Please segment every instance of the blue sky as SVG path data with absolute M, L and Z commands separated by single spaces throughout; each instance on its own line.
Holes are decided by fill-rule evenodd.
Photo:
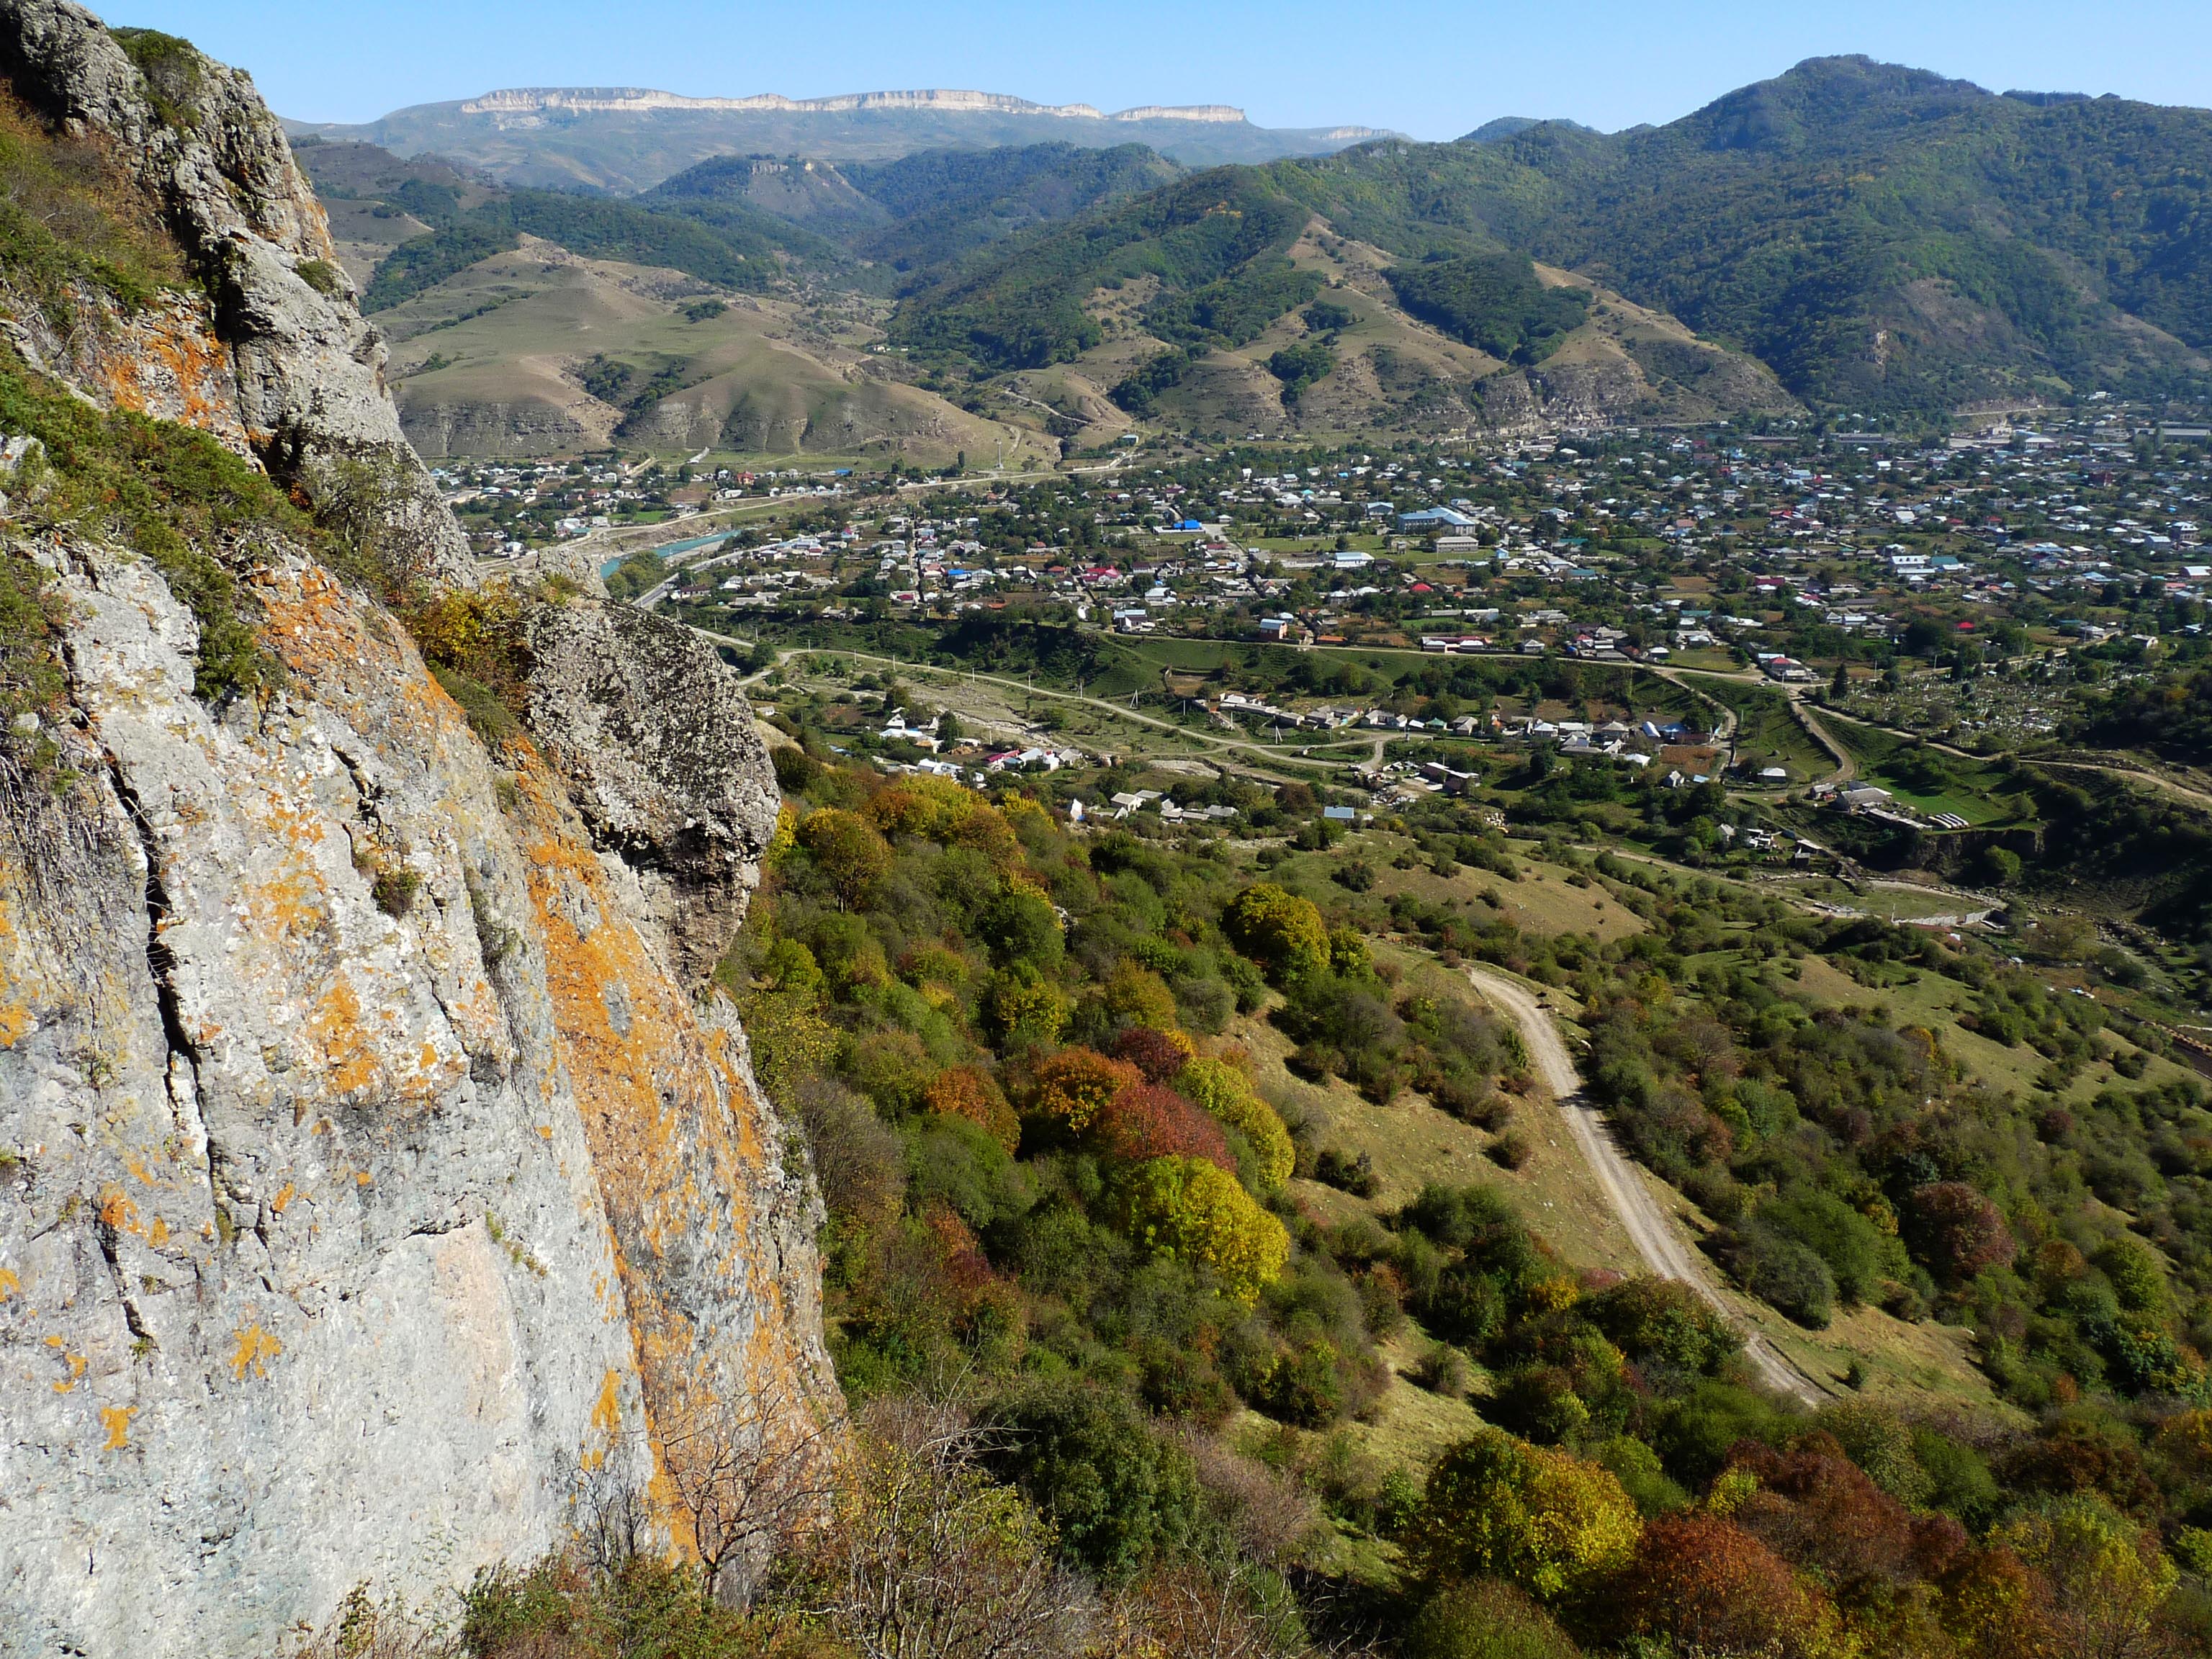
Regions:
M 1116 108 L 1143 103 L 1237 103 L 1267 126 L 1360 123 L 1446 139 L 1505 113 L 1568 118 L 1607 129 L 1668 119 L 1811 55 L 1856 51 L 2004 88 L 2064 89 L 2212 107 L 2212 6 L 2204 0 L 1948 0 L 1807 5 L 1794 0 L 1585 0 L 1557 7 L 1445 0 L 938 0 L 936 4 L 860 0 L 703 4 L 681 0 L 112 0 L 108 21 L 163 28 L 249 70 L 279 112 L 304 119 L 364 120 L 399 106 L 519 85 L 644 85 L 705 95 L 779 91 L 796 97 L 881 88 L 961 87 Z

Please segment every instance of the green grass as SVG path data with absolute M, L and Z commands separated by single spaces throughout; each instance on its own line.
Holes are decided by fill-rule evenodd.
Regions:
M 1834 763 L 1791 714 L 1785 695 L 1768 686 L 1686 672 L 1683 681 L 1734 710 L 1738 719 L 1735 752 L 1740 763 L 1747 762 L 1760 769 L 1780 764 L 1799 779 L 1825 776 L 1835 770 Z
M 100 148 L 92 142 L 51 132 L 25 107 L 0 90 L 0 266 L 10 285 L 39 303 L 54 322 L 66 326 L 70 314 L 65 295 L 71 284 L 83 283 L 105 289 L 130 308 L 143 306 L 159 289 L 185 282 L 184 263 L 153 210 Z
M 275 530 L 304 541 L 316 538 L 312 525 L 266 478 L 204 433 L 121 410 L 106 413 L 64 392 L 24 367 L 11 349 L 0 345 L 0 430 L 36 437 L 43 443 L 55 474 L 55 489 L 38 510 L 47 520 L 73 521 L 115 536 L 153 562 L 200 625 L 195 690 L 204 699 L 255 688 L 279 672 L 254 638 L 252 603 L 233 574 L 210 550 L 232 532 L 255 528 Z
M 2012 822 L 2033 813 L 2025 794 L 2000 766 L 1952 756 L 1884 731 L 1840 718 L 1828 718 L 1822 725 L 1858 763 L 1862 780 L 1889 790 L 1897 800 L 1925 815 L 1953 814 L 1976 827 Z

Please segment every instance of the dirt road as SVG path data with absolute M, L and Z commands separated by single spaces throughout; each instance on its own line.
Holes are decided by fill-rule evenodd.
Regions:
M 1510 1017 L 1521 1029 L 1536 1074 L 1552 1091 L 1575 1143 L 1650 1272 L 1689 1285 L 1741 1331 L 1747 1354 L 1769 1387 L 1811 1406 L 1823 1403 L 1824 1394 L 1757 1333 L 1745 1329 L 1723 1298 L 1701 1257 L 1685 1242 L 1633 1166 L 1614 1144 L 1601 1114 L 1584 1101 L 1581 1080 L 1552 1015 L 1529 990 L 1502 975 L 1469 967 L 1468 976 L 1480 992 Z

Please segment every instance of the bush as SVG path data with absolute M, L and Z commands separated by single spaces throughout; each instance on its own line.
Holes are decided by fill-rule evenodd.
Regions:
M 1265 883 L 1251 885 L 1237 895 L 1223 912 L 1221 927 L 1234 945 L 1246 955 L 1261 963 L 1276 983 L 1286 983 L 1328 970 L 1330 958 L 1329 933 L 1317 908 L 1310 901 L 1293 896 L 1277 884 Z
M 1019 1121 L 994 1079 L 987 1073 L 972 1066 L 957 1066 L 939 1074 L 922 1092 L 922 1105 L 932 1113 L 964 1119 L 982 1129 L 1011 1152 L 1018 1143 Z
M 1543 1608 L 1511 1585 L 1486 1578 L 1451 1588 L 1429 1599 L 1408 1626 L 1401 1650 L 1407 1659 L 1580 1659 L 1580 1650 Z
M 1182 1158 L 1162 1158 L 1138 1166 L 1127 1182 L 1124 1199 L 1128 1233 L 1140 1246 L 1179 1261 L 1209 1267 L 1218 1276 L 1228 1295 L 1248 1305 L 1255 1302 L 1261 1289 L 1279 1277 L 1288 1259 L 1289 1239 L 1281 1222 L 1260 1206 L 1234 1178 L 1210 1163 Z
M 1189 1061 L 1175 1079 L 1177 1090 L 1224 1126 L 1243 1135 L 1254 1152 L 1260 1184 L 1268 1191 L 1279 1188 L 1289 1179 L 1295 1164 L 1295 1149 L 1283 1120 L 1258 1094 L 1245 1073 L 1224 1060 L 1200 1059 Z
M 1061 1556 L 1110 1582 L 1125 1579 L 1186 1543 L 1198 1522 L 1198 1484 L 1190 1454 L 1152 1432 L 1139 1410 L 1120 1394 L 1069 1377 L 1036 1383 L 994 1404 L 979 1420 L 987 1435 L 986 1464 L 996 1476 L 1015 1484 L 1054 1528 Z
M 1808 1247 L 1770 1229 L 1754 1227 L 1745 1234 L 1735 1252 L 1733 1267 L 1744 1289 L 1810 1328 L 1825 1328 L 1832 1316 L 1837 1286 L 1826 1263 Z
M 912 1141 L 909 1156 L 911 1191 L 917 1205 L 939 1199 L 971 1227 L 980 1230 L 1025 1212 L 1031 1198 L 1028 1177 L 1000 1143 L 983 1129 L 959 1116 L 936 1118 Z
M 1635 1506 L 1612 1474 L 1565 1452 L 1534 1447 L 1496 1430 L 1486 1430 L 1446 1451 L 1429 1476 L 1422 1509 L 1407 1540 L 1407 1560 L 1418 1577 L 1442 1586 L 1484 1577 L 1507 1579 L 1542 1601 L 1558 1600 L 1624 1563 L 1636 1548 L 1641 1526 Z
M 883 1124 L 865 1099 L 835 1080 L 817 1076 L 799 1079 L 793 1086 L 794 1103 L 811 1152 L 815 1176 L 830 1213 L 872 1224 L 887 1219 L 897 1210 L 905 1184 L 904 1150 L 896 1133 Z
M 1075 1133 L 1081 1133 L 1116 1095 L 1143 1082 L 1143 1075 L 1136 1066 L 1079 1047 L 1064 1049 L 1043 1061 L 1034 1073 L 1029 1106 L 1030 1114 Z
M 1626 1632 L 1664 1638 L 1680 1652 L 1772 1656 L 1772 1659 L 1814 1659 L 1825 1652 L 1834 1618 L 1823 1601 L 1800 1584 L 1790 1566 L 1758 1540 L 1720 1516 L 1684 1513 L 1656 1519 L 1646 1529 L 1621 1586 L 1620 1613 Z
M 1914 1254 L 1940 1281 L 1958 1285 L 1989 1267 L 2010 1264 L 2016 1252 L 2015 1242 L 2001 1212 L 1987 1197 L 1967 1183 L 1951 1182 L 1923 1185 L 1912 1190 L 1906 1208 L 1906 1236 Z
M 1164 1156 L 1202 1159 L 1233 1174 L 1236 1166 L 1219 1125 L 1175 1091 L 1158 1085 L 1142 1084 L 1121 1090 L 1101 1109 L 1091 1123 L 1090 1138 L 1107 1157 L 1122 1163 L 1140 1163 Z
M 1379 1188 L 1370 1155 L 1363 1151 L 1356 1155 L 1334 1148 L 1323 1149 L 1316 1158 L 1313 1177 L 1321 1183 L 1364 1198 L 1373 1196 Z

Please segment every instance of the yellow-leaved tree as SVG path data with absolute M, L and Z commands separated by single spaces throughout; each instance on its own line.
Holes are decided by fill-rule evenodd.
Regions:
M 1285 983 L 1328 970 L 1332 958 L 1330 937 L 1319 909 L 1310 902 L 1271 883 L 1260 883 L 1243 889 L 1223 911 L 1221 927 L 1240 951 L 1259 962 L 1277 983 Z
M 1422 1578 L 1444 1584 L 1480 1577 L 1506 1579 L 1546 1601 L 1559 1599 L 1628 1560 L 1642 1533 L 1638 1511 L 1617 1478 L 1605 1468 L 1562 1450 L 1535 1446 L 1498 1430 L 1486 1429 L 1448 1450 L 1429 1475 L 1422 1510 L 1407 1534 L 1408 1561 Z
M 1235 1178 L 1209 1161 L 1181 1157 L 1162 1157 L 1141 1164 L 1128 1176 L 1123 1194 L 1132 1240 L 1154 1252 L 1214 1270 L 1230 1295 L 1248 1304 L 1255 1301 L 1261 1290 L 1280 1276 L 1287 1260 L 1290 1240 L 1281 1221 L 1260 1206 Z
M 1281 1187 L 1291 1175 L 1295 1159 L 1292 1140 L 1280 1116 L 1257 1092 L 1247 1074 L 1221 1060 L 1195 1059 L 1186 1064 L 1172 1082 L 1174 1088 L 1224 1126 L 1241 1133 L 1254 1149 L 1261 1185 L 1271 1191 Z

